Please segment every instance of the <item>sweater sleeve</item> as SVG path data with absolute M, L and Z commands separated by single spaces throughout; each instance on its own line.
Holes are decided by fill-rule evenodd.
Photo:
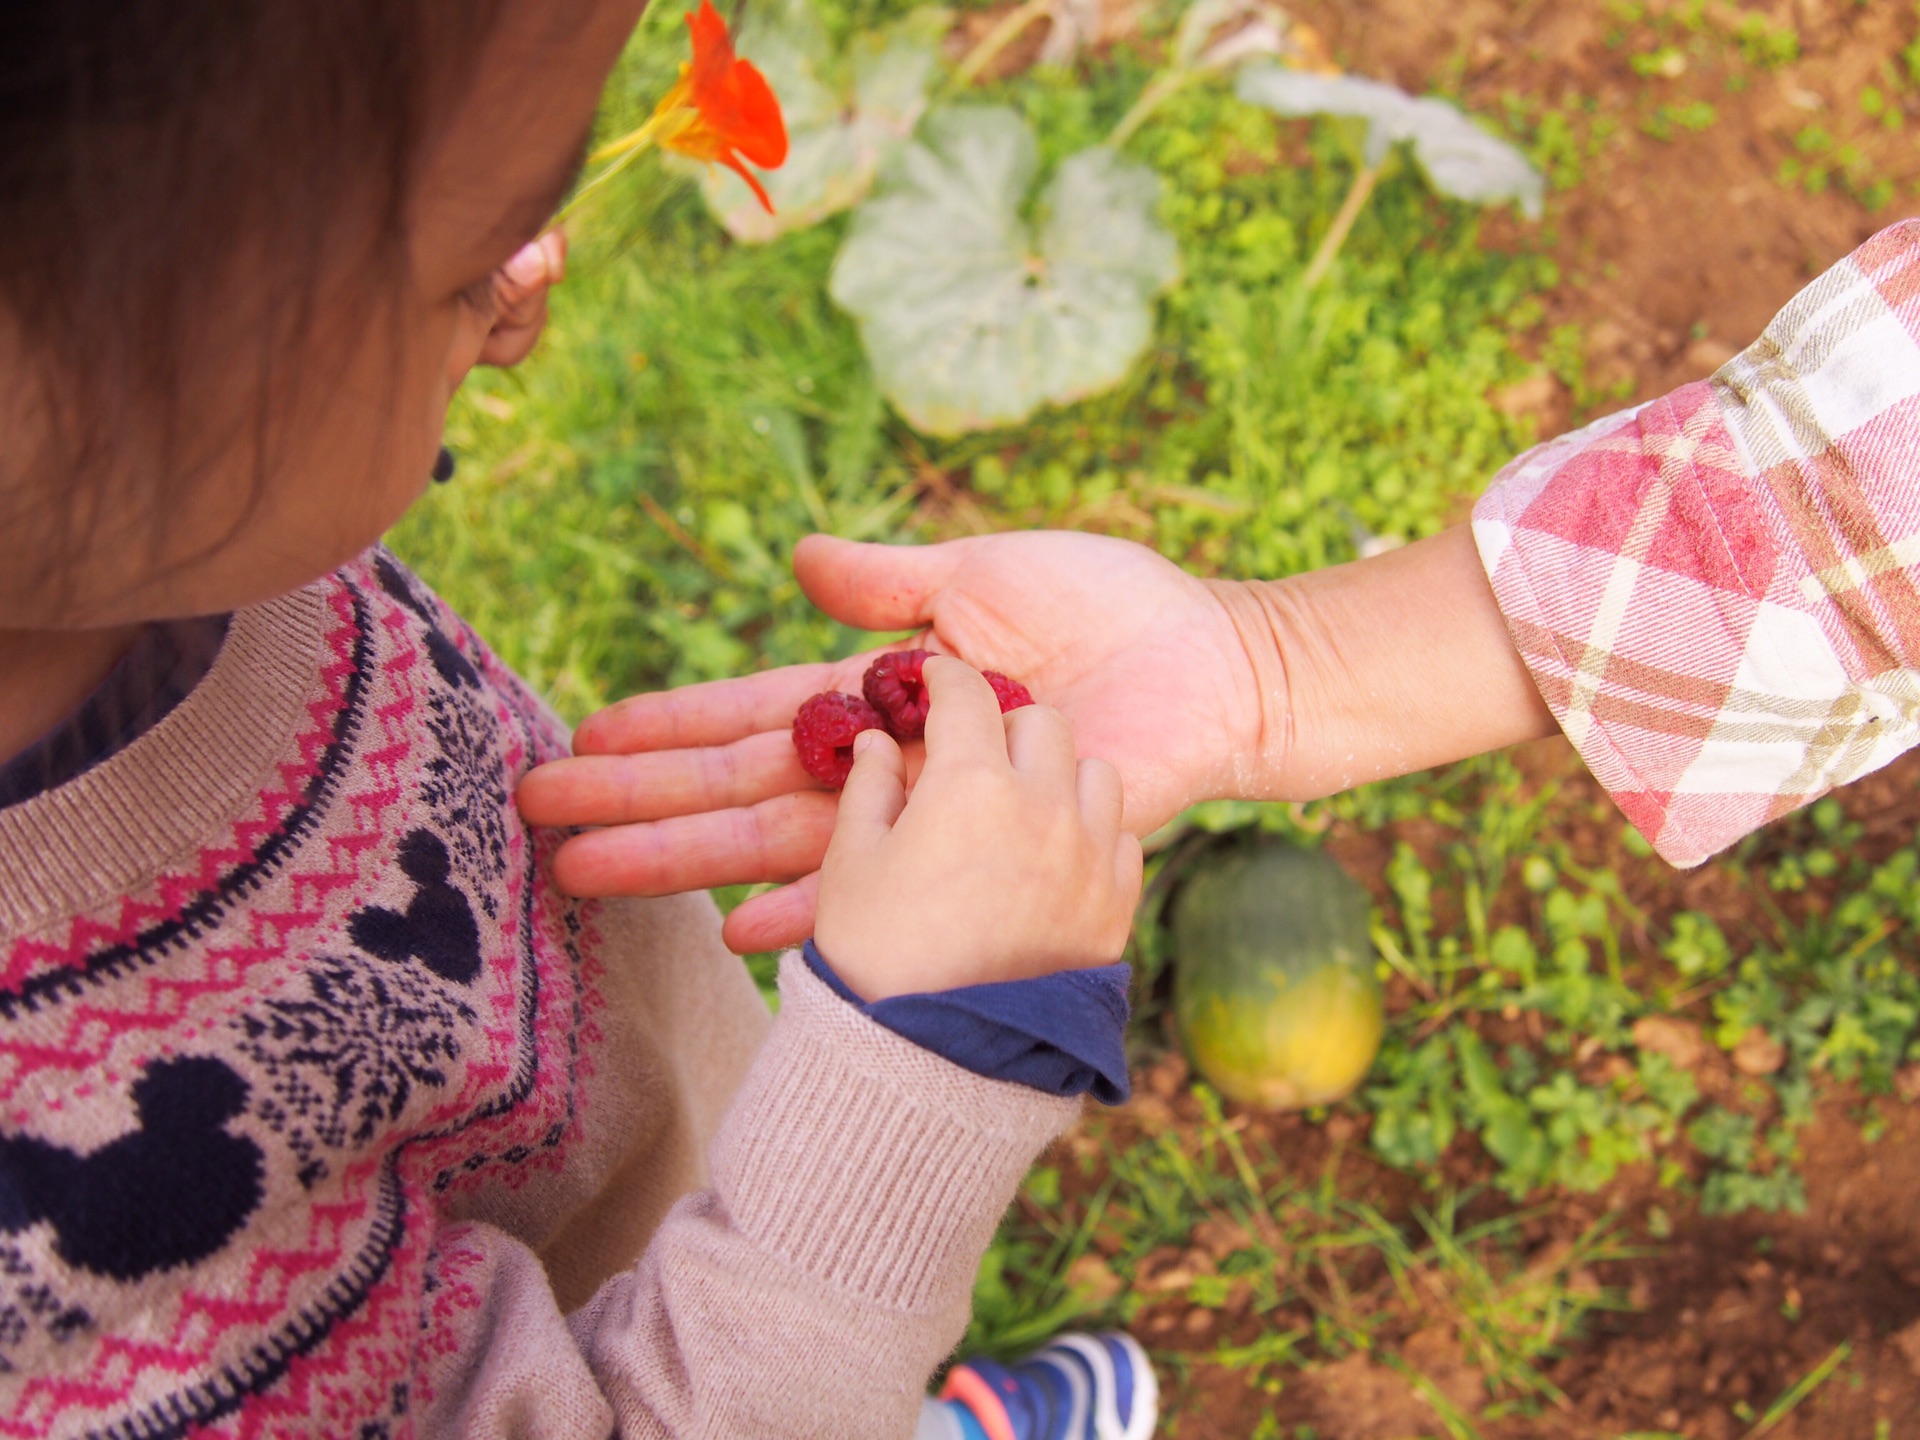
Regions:
M 425 1435 L 556 1440 L 601 1436 L 877 1440 L 912 1435 L 927 1379 L 964 1333 L 976 1264 L 1031 1160 L 1078 1114 L 1078 1103 L 972 1073 L 890 1032 L 839 999 L 792 955 L 781 966 L 781 1013 L 713 1143 L 710 1188 L 683 1199 L 668 1215 L 636 1267 L 609 1280 L 582 1310 L 563 1320 L 533 1256 L 495 1230 L 466 1226 L 437 1246 L 432 1300 L 449 1308 L 421 1404 Z
M 1067 970 L 1025 979 L 968 986 L 943 992 L 909 993 L 869 1004 L 847 987 L 809 938 L 801 952 L 810 971 L 842 999 L 889 1030 L 980 1076 L 1015 1082 L 1062 1097 L 1090 1094 L 1103 1105 L 1122 1104 L 1131 1094 L 1124 1045 L 1132 967 L 1123 962 L 1084 970 Z
M 1920 740 L 1920 221 L 1887 228 L 1796 296 L 1755 343 L 1710 378 L 1536 448 L 1507 466 L 1477 505 L 1473 523 L 1480 554 L 1519 650 L 1564 731 L 1630 820 L 1669 862 L 1694 865 L 1758 827 L 1882 765 Z

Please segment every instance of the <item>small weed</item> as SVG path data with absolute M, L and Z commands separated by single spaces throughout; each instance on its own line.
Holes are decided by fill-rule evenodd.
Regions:
M 1681 132 L 1698 133 L 1710 128 L 1718 119 L 1717 111 L 1711 103 L 1701 100 L 1682 103 L 1663 103 L 1642 123 L 1642 128 L 1650 137 L 1663 141 L 1671 141 Z
M 1800 44 L 1797 32 L 1789 25 L 1775 22 L 1764 14 L 1751 11 L 1740 14 L 1733 26 L 1732 36 L 1742 58 L 1755 67 L 1765 70 L 1775 70 L 1792 63 L 1800 57 Z

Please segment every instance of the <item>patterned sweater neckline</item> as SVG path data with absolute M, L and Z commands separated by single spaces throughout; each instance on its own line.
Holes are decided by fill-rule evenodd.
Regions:
M 303 717 L 323 661 L 328 579 L 234 614 L 224 645 L 202 681 L 157 724 L 109 758 L 56 788 L 0 811 L 0 934 L 30 931 L 62 915 L 85 912 L 128 892 L 197 846 L 250 803 Z

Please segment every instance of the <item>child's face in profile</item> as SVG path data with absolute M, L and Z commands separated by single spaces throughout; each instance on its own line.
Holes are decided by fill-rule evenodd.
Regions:
M 411 272 L 398 278 L 360 274 L 344 262 L 311 280 L 322 331 L 330 310 L 374 317 L 351 334 L 328 329 L 313 354 L 287 356 L 295 381 L 267 418 L 271 452 L 262 464 L 258 445 L 216 440 L 182 461 L 194 474 L 166 477 L 182 496 L 163 548 L 144 536 L 93 536 L 56 613 L 35 614 L 36 596 L 0 590 L 0 626 L 93 626 L 236 608 L 297 588 L 352 557 L 392 525 L 428 485 L 450 396 L 483 354 L 496 321 L 491 277 L 539 233 L 570 184 L 588 136 L 600 90 L 641 10 L 642 0 L 511 0 L 443 137 L 419 161 L 404 245 Z M 225 417 L 182 416 L 182 426 L 212 437 L 248 435 L 259 389 L 239 386 Z

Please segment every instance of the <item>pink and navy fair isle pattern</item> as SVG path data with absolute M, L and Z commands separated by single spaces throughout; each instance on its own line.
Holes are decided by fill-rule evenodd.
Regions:
M 1883 764 L 1920 741 L 1920 221 L 1886 229 L 1795 297 L 1754 344 L 1710 379 L 1537 448 L 1510 465 L 1476 507 L 1474 530 L 1501 608 L 1544 696 L 1586 762 L 1635 825 L 1670 862 L 1693 865 L 1765 823 Z
M 0 1437 L 181 1435 L 397 1437 L 479 1293 L 460 1278 L 471 1262 L 454 1222 L 484 1187 L 513 1186 L 559 1162 L 577 1125 L 578 1074 L 593 1027 L 582 973 L 586 918 L 538 880 L 548 839 L 517 824 L 510 789 L 530 765 L 562 753 L 564 740 L 518 683 L 446 608 L 380 550 L 326 582 L 326 653 L 301 732 L 290 737 L 274 774 L 222 841 L 108 907 L 0 951 Z

